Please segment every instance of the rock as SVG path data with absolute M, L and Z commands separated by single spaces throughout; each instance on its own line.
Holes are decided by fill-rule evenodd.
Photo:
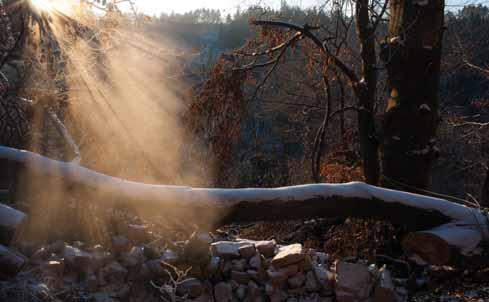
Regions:
M 160 260 L 154 259 L 146 262 L 144 266 L 147 268 L 151 275 L 155 276 L 156 277 L 166 277 L 168 276 L 165 270 L 162 265 Z
M 223 282 L 221 282 L 214 286 L 214 295 L 216 302 L 231 302 L 233 298 L 233 294 L 231 285 L 227 283 Z
M 248 259 L 256 255 L 256 250 L 255 246 L 251 244 L 247 244 L 247 245 L 242 246 L 239 248 L 239 252 L 242 258 Z
M 111 253 L 96 249 L 92 254 L 90 266 L 93 271 L 99 270 L 101 268 L 105 266 L 114 260 Z
M 29 259 L 31 263 L 35 264 L 39 264 L 41 263 L 48 258 L 51 254 L 51 252 L 45 247 L 41 247 L 34 252 Z
M 303 249 L 301 244 L 292 244 L 294 245 L 285 246 L 279 249 L 278 253 L 272 260 L 271 265 L 275 268 L 281 268 L 293 264 L 300 262 L 305 259 L 305 254 L 303 253 Z
M 91 292 L 96 292 L 99 286 L 99 282 L 95 274 L 90 274 L 87 278 L 87 282 L 86 280 L 88 290 Z
M 259 287 L 255 282 L 251 281 L 248 284 L 248 297 L 250 301 L 255 302 L 262 301 L 263 299 L 262 292 Z
M 262 262 L 261 255 L 259 254 L 255 254 L 249 261 L 249 266 L 252 268 L 256 270 L 259 270 L 262 266 Z
M 368 267 L 364 265 L 342 262 L 336 262 L 335 294 L 338 302 L 348 302 L 367 301 L 375 283 L 375 279 L 370 272 Z
M 186 260 L 190 263 L 206 263 L 209 259 L 209 247 L 213 240 L 211 236 L 207 233 L 200 233 L 194 232 L 191 236 L 189 240 L 186 241 L 184 247 L 184 253 Z
M 117 302 L 117 300 L 111 297 L 110 293 L 104 292 L 97 292 L 92 295 L 92 300 L 95 302 Z
M 219 257 L 213 256 L 215 257 L 212 257 L 207 265 L 205 270 L 205 274 L 209 277 L 215 276 L 220 270 L 221 266 L 221 261 L 220 257 Z
M 128 239 L 132 241 L 133 242 L 140 243 L 144 243 L 148 241 L 149 237 L 148 230 L 148 226 L 144 225 L 129 224 L 127 229 L 127 233 Z
M 247 260 L 245 259 L 236 259 L 231 261 L 231 269 L 237 271 L 244 271 L 246 267 L 247 263 Z
M 300 270 L 305 272 L 311 270 L 313 268 L 312 263 L 312 261 L 309 255 L 306 255 L 304 259 L 299 264 Z
M 252 280 L 260 282 L 258 281 L 260 281 L 264 278 L 261 277 L 263 277 L 258 271 L 252 270 L 248 270 L 246 271 L 248 275 L 249 275 Z
M 318 291 L 320 289 L 320 285 L 319 285 L 313 272 L 312 271 L 308 271 L 306 275 L 306 279 L 305 288 L 307 291 L 314 292 Z
M 112 277 L 118 281 L 124 281 L 125 278 L 128 273 L 128 270 L 122 266 L 119 262 L 115 261 L 114 261 L 108 265 L 105 269 L 105 271 L 107 275 Z
M 300 272 L 298 273 L 287 280 L 287 282 L 290 288 L 294 289 L 299 288 L 303 286 L 305 281 L 306 281 L 306 276 L 304 273 Z
M 396 291 L 396 289 L 389 270 L 388 271 L 385 267 L 380 270 L 380 277 L 375 290 L 374 299 L 375 302 L 396 302 L 400 301 Z
M 184 296 L 187 295 L 189 299 L 190 298 L 194 298 L 198 297 L 202 295 L 204 289 L 202 283 L 198 279 L 194 278 L 190 278 L 181 282 L 177 287 L 177 292 L 180 296 Z
M 144 254 L 145 257 L 150 260 L 156 259 L 160 258 L 161 255 L 160 255 L 159 251 L 155 248 L 151 246 L 147 245 L 146 244 L 143 248 Z
M 219 241 L 221 242 L 216 242 L 211 244 L 211 249 L 213 257 L 214 256 L 218 256 L 226 259 L 235 258 L 236 258 L 240 256 L 239 249 L 241 245 L 239 242 L 235 242 Z
M 239 300 L 242 301 L 246 298 L 247 291 L 247 287 L 243 285 L 241 285 L 237 288 L 236 293 L 236 294 Z
M 231 271 L 231 279 L 241 284 L 248 284 L 251 278 L 250 275 L 247 274 L 249 273 L 237 271 Z
M 285 267 L 277 270 L 272 268 L 272 269 L 267 270 L 267 274 L 272 284 L 276 286 L 280 286 L 284 284 L 288 281 L 286 280 L 291 276 L 295 275 L 298 271 L 299 269 L 297 265 L 290 265 L 292 266 Z
M 32 290 L 28 293 L 34 296 L 32 297 L 40 298 L 43 300 L 48 300 L 50 291 L 48 286 L 46 284 L 42 283 L 37 283 L 30 285 L 30 290 Z
M 129 253 L 131 256 L 139 260 L 143 260 L 144 258 L 144 251 L 143 247 L 137 246 L 133 246 L 135 247 L 132 247 Z
M 255 246 L 261 254 L 262 254 L 266 257 L 273 257 L 275 254 L 275 248 L 276 244 L 274 240 L 270 240 L 272 241 L 257 241 L 255 244 Z
M 320 286 L 324 289 L 328 291 L 332 289 L 333 284 L 334 280 L 334 274 L 323 267 L 321 266 L 314 266 L 312 270 Z
M 92 254 L 89 253 L 69 245 L 65 245 L 63 253 L 63 256 L 68 266 L 80 271 L 86 271 L 90 270 L 90 266 L 92 262 Z
M 172 265 L 176 265 L 177 264 L 179 260 L 179 256 L 176 253 L 169 249 L 166 249 L 160 258 L 160 260 L 164 262 Z
M 121 253 L 127 251 L 129 248 L 129 240 L 124 236 L 120 235 L 118 236 L 114 236 L 112 239 L 112 248 L 115 253 Z
M 64 272 L 64 263 L 60 261 L 46 261 L 48 262 L 44 262 L 41 266 L 41 270 L 42 274 L 46 276 L 57 277 L 62 277 Z
M 120 258 L 121 264 L 125 267 L 130 268 L 135 266 L 143 260 L 135 257 L 133 257 L 130 253 L 126 252 L 125 252 L 121 254 Z
M 315 259 L 312 259 L 318 264 L 322 264 L 326 266 L 328 264 L 329 260 L 329 255 L 325 253 L 321 252 L 316 252 L 315 255 Z

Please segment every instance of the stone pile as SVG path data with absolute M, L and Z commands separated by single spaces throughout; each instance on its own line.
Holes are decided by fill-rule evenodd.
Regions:
M 155 248 L 154 246 L 133 244 L 134 240 L 121 236 L 113 236 L 111 249 L 106 249 L 99 245 L 87 247 L 81 241 L 70 244 L 57 242 L 39 249 L 27 260 L 29 264 L 39 266 L 43 279 L 50 280 L 50 286 L 62 288 L 68 284 L 81 284 L 91 301 L 138 301 L 131 297 L 137 284 L 154 285 L 144 289 L 155 292 L 168 301 L 215 301 L 219 302 L 244 301 L 254 302 L 267 301 L 284 301 L 293 302 L 318 301 L 360 302 L 364 301 L 383 302 L 392 302 L 403 301 L 402 289 L 396 288 L 388 270 L 371 265 L 333 261 L 325 253 L 304 249 L 301 244 L 281 246 L 272 241 L 255 241 L 240 239 L 232 241 L 217 241 L 207 233 L 194 233 L 188 241 L 174 243 L 171 248 Z

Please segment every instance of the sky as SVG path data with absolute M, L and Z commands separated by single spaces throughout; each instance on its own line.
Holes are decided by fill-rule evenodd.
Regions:
M 204 7 L 207 8 L 220 9 L 221 11 L 230 12 L 234 12 L 239 7 L 245 8 L 246 7 L 253 4 L 258 4 L 279 7 L 280 3 L 280 0 L 208 0 L 175 0 L 171 1 L 153 0 L 135 0 L 137 6 L 143 11 L 152 15 L 157 15 L 163 12 L 171 13 L 172 11 L 176 13 L 181 13 Z M 320 0 L 288 0 L 287 3 L 291 5 L 312 6 L 321 2 Z
M 280 0 L 170 0 L 135 0 L 136 3 L 139 9 L 145 13 L 151 15 L 158 15 L 163 12 L 169 13 L 173 12 L 177 13 L 181 13 L 204 7 L 207 8 L 219 9 L 225 13 L 232 13 L 239 7 L 244 8 L 250 5 L 257 4 L 279 7 L 280 3 Z M 468 4 L 477 4 L 479 3 L 489 5 L 489 0 L 447 0 L 447 8 L 456 8 Z M 286 2 L 290 5 L 299 5 L 304 7 L 308 7 L 320 4 L 325 0 L 289 0 Z

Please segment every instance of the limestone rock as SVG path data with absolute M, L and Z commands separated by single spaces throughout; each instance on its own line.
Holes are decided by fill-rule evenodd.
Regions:
M 305 259 L 305 254 L 303 253 L 303 249 L 301 244 L 295 244 L 286 246 L 280 248 L 277 254 L 272 260 L 271 265 L 275 268 L 281 268 L 293 264 L 300 262 Z
M 236 258 L 240 256 L 239 249 L 241 245 L 239 242 L 233 242 L 219 241 L 221 242 L 216 242 L 211 244 L 211 247 L 212 255 L 222 257 L 227 259 L 232 258 Z
M 335 293 L 338 302 L 359 302 L 368 301 L 370 294 L 371 293 L 376 280 L 372 275 L 368 267 L 364 265 L 344 262 L 336 262 L 336 272 Z
M 249 244 L 242 246 L 239 248 L 239 252 L 242 258 L 248 259 L 256 255 L 256 249 L 254 245 L 252 244 Z

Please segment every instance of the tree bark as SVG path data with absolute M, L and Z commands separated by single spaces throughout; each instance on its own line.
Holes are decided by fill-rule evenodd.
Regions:
M 389 186 L 389 179 L 414 187 L 424 189 L 429 188 L 431 181 L 431 171 L 433 162 L 437 152 L 433 145 L 438 123 L 438 95 L 444 15 L 444 0 L 391 0 L 390 5 L 391 15 L 389 29 L 389 35 L 382 46 L 381 57 L 386 64 L 390 91 L 390 97 L 383 121 L 383 139 L 381 148 L 383 173 Z
M 379 181 L 380 169 L 378 150 L 378 145 L 375 138 L 375 126 L 374 107 L 376 98 L 377 80 L 377 70 L 376 72 L 377 58 L 375 47 L 376 43 L 375 38 L 375 28 L 370 26 L 369 7 L 369 0 L 360 0 L 356 2 L 356 14 L 357 34 L 360 41 L 360 52 L 362 60 L 362 71 L 363 79 L 356 85 L 363 85 L 364 89 L 360 89 L 357 93 L 358 101 L 360 109 L 357 114 L 360 143 L 360 147 L 363 161 L 363 168 L 366 182 L 373 185 L 378 185 Z
M 486 169 L 486 175 L 485 180 L 482 187 L 481 198 L 481 205 L 485 206 L 485 207 L 489 206 L 489 165 Z
M 480 210 L 453 203 L 446 200 L 376 187 L 362 183 L 334 184 L 320 184 L 270 189 L 214 189 L 142 184 L 119 179 L 98 173 L 74 164 L 56 161 L 33 153 L 0 146 L 0 157 L 24 165 L 29 172 L 29 176 L 42 181 L 42 189 L 60 194 L 69 194 L 81 200 L 95 202 L 102 207 L 124 206 L 128 208 L 133 208 L 140 213 L 146 211 L 154 215 L 162 215 L 166 217 L 210 228 L 232 222 L 267 221 L 324 217 L 342 217 L 377 218 L 405 226 L 414 233 L 405 240 L 406 251 L 419 256 L 431 264 L 445 264 L 452 258 L 452 248 L 469 256 L 482 241 L 488 238 L 488 228 L 485 215 Z

